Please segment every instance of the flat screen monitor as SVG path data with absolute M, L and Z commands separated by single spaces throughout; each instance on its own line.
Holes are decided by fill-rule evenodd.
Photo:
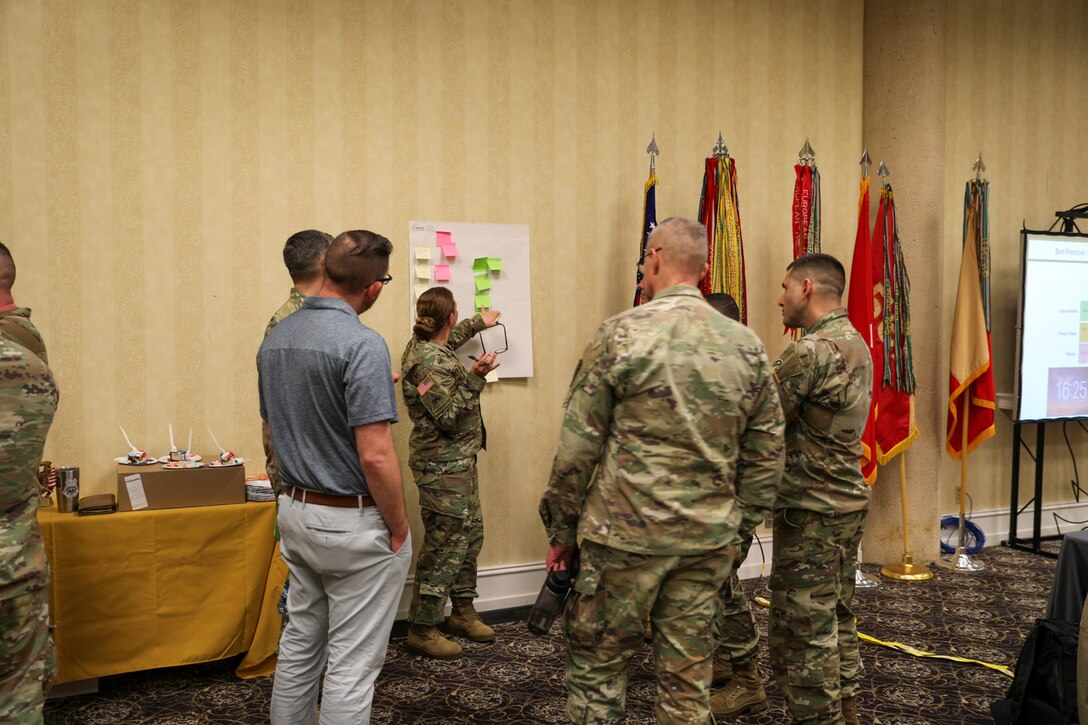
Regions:
M 1088 235 L 1023 230 L 1022 235 L 1022 280 L 1018 311 L 1018 364 L 1016 378 L 1016 420 L 1025 422 L 1088 418 Z

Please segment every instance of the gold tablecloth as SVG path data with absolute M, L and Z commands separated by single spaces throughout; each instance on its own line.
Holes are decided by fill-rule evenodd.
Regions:
M 44 507 L 38 513 L 52 574 L 49 590 L 58 661 L 57 683 L 127 672 L 217 660 L 248 651 L 236 673 L 245 678 L 273 672 L 281 621 L 276 605 L 287 571 L 274 538 L 275 503 L 240 504 L 130 512 L 81 517 Z

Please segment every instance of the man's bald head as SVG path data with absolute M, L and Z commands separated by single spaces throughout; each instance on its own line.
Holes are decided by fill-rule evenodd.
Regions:
M 662 250 L 662 264 L 680 274 L 698 279 L 703 276 L 703 268 L 707 260 L 707 240 L 705 227 L 696 221 L 675 217 L 670 217 L 659 224 L 649 238 L 648 247 Z

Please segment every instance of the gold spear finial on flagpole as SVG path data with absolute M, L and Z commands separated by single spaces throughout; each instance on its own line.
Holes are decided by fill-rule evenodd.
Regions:
M 871 165 L 871 158 L 867 149 L 867 147 L 864 151 L 859 163 L 862 167 L 862 179 L 869 177 L 869 168 Z
M 655 157 L 660 154 L 659 149 L 656 143 L 656 134 L 654 133 L 651 141 L 646 150 L 650 157 L 650 172 L 651 174 L 655 172 Z
M 972 169 L 976 172 L 975 177 L 976 182 L 980 182 L 982 173 L 984 172 L 986 168 L 982 158 L 981 150 L 977 159 L 972 166 Z
M 886 189 L 888 187 L 887 178 L 891 174 L 883 161 L 882 160 L 878 166 L 877 175 L 881 177 L 882 181 L 882 187 Z
M 815 156 L 814 150 L 810 144 L 809 140 L 807 136 L 803 146 L 799 152 L 798 159 L 800 164 L 803 165 L 810 166 L 814 162 Z
M 729 158 L 729 151 L 725 143 L 721 132 L 720 132 L 716 143 L 713 149 L 713 156 L 717 158 Z

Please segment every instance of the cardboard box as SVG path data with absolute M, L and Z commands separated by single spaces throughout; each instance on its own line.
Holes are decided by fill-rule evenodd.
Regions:
M 246 502 L 244 466 L 220 467 L 205 467 L 194 469 L 168 470 L 159 465 L 134 466 L 118 464 L 118 511 L 130 511 L 144 509 L 160 509 L 242 503 Z M 126 477 L 138 475 L 140 480 L 126 481 Z M 141 490 L 146 501 L 146 507 L 139 500 Z M 138 499 L 135 508 L 132 500 L 134 496 Z

